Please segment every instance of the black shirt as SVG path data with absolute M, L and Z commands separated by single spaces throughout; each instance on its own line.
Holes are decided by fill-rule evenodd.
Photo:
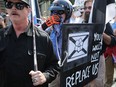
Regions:
M 34 70 L 33 55 L 33 44 L 32 29 L 28 29 L 17 38 L 17 37 L 12 26 L 10 28 L 6 29 L 4 34 L 5 34 L 3 39 L 5 39 L 5 45 L 2 47 L 4 47 L 0 52 L 0 54 L 2 62 L 0 61 L 2 67 L 1 68 L 5 73 L 6 80 L 5 81 L 5 86 L 3 87 L 34 87 L 32 83 L 31 76 L 29 74 L 30 71 L 33 70 Z M 46 72 L 45 75 L 47 79 L 47 82 L 41 87 L 46 87 L 48 86 L 47 83 L 52 81 L 55 77 L 52 75 L 56 75 L 58 71 L 58 67 L 57 69 L 58 64 L 57 63 L 58 61 L 53 53 L 53 50 L 51 42 L 49 39 L 49 37 L 45 32 L 40 30 L 35 30 L 37 31 L 36 33 L 37 39 L 36 37 L 37 51 L 38 69 L 43 72 Z M 56 72 L 48 68 L 50 67 L 56 70 Z M 2 39 L 1 42 L 3 42 Z M 54 73 L 49 73 L 52 72 Z M 7 30 L 7 34 L 6 32 Z

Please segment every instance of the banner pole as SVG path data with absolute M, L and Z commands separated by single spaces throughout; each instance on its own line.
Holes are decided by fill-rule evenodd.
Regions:
M 30 0 L 30 4 L 32 5 L 30 5 L 32 10 L 31 13 L 31 20 L 33 33 L 33 51 L 34 63 L 34 71 L 37 71 L 38 70 L 37 59 L 36 46 L 36 39 L 35 35 L 34 22 L 34 17 L 33 13 L 34 9 L 33 11 L 33 6 L 32 2 L 36 0 Z

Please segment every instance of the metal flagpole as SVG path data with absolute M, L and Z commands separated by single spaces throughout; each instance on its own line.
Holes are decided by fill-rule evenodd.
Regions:
M 38 70 L 37 59 L 36 46 L 36 40 L 34 27 L 34 17 L 33 10 L 34 12 L 33 5 L 33 4 L 35 0 L 30 0 L 30 5 L 32 9 L 31 14 L 31 20 L 32 24 L 33 36 L 33 51 L 34 63 L 34 71 L 37 71 Z

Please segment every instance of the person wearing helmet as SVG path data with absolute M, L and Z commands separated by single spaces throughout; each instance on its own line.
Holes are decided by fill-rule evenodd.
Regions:
M 52 26 L 52 30 L 50 34 L 50 38 L 53 44 L 54 52 L 56 55 L 58 60 L 60 61 L 61 57 L 62 47 L 62 35 L 61 28 L 64 23 L 69 23 L 71 15 L 72 15 L 72 9 L 73 11 L 72 3 L 68 0 L 54 0 L 51 5 L 48 9 L 50 10 L 51 14 L 50 16 L 45 23 L 42 24 L 42 28 L 45 29 L 50 26 Z M 60 75 L 58 74 L 56 79 L 51 83 L 50 83 L 49 87 L 60 87 Z
M 65 13 L 65 17 L 64 22 L 66 22 L 66 20 L 69 20 L 72 14 L 73 6 L 72 8 L 72 3 L 68 0 L 54 0 L 52 4 L 49 9 L 51 12 L 51 14 L 57 14 L 61 16 L 64 12 Z
M 72 3 L 68 0 L 55 0 L 51 3 L 53 4 L 49 7 L 49 9 L 51 13 L 50 17 L 48 18 L 46 22 L 42 24 L 42 29 L 44 30 L 49 27 L 53 25 L 54 26 L 56 24 L 64 23 L 68 23 L 70 18 L 72 14 L 73 6 L 72 8 Z
M 52 25 L 53 29 L 52 33 L 50 35 L 52 41 L 54 45 L 54 50 L 56 54 L 58 59 L 60 59 L 61 51 L 61 46 L 60 48 L 61 44 L 61 27 L 63 23 L 69 23 L 70 18 L 72 14 L 73 6 L 72 8 L 72 3 L 68 0 L 54 0 L 52 4 L 49 8 L 49 9 L 51 12 L 51 16 L 55 15 L 59 16 L 60 20 L 59 18 L 59 23 L 58 24 L 54 24 Z M 58 40 L 59 38 L 58 42 L 59 40 L 58 45 L 60 47 L 56 48 L 55 49 L 56 45 L 54 43 L 54 38 L 52 37 L 57 36 L 57 38 Z M 59 52 L 56 51 L 56 49 L 59 49 Z M 56 34 L 57 32 L 57 35 Z
M 0 31 L 0 74 L 0 87 L 48 87 L 48 83 L 52 82 L 56 77 L 59 71 L 58 61 L 53 51 L 53 46 L 48 34 L 44 31 L 40 29 L 39 30 L 36 26 L 32 26 L 32 24 L 29 20 L 28 15 L 29 15 L 31 11 L 31 7 L 29 4 L 29 0 L 5 0 L 5 6 L 10 19 L 12 23 L 11 25 L 5 28 Z M 33 49 L 33 45 L 35 46 L 33 43 L 33 29 L 35 30 L 36 46 L 37 63 L 36 70 L 34 69 L 35 67 L 33 55 L 34 54 Z

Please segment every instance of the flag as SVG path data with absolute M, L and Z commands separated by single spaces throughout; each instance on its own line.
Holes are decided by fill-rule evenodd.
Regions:
M 82 14 L 80 13 L 84 11 L 83 7 L 84 9 L 84 1 L 86 0 L 75 0 L 73 5 L 73 9 L 75 10 L 73 10 L 76 16 L 81 16 Z
M 36 18 L 37 26 L 39 24 L 41 20 L 37 20 L 40 19 L 41 19 L 41 15 L 39 3 L 37 2 L 40 0 L 35 0 L 35 4 L 36 12 Z
M 108 3 L 106 7 L 106 24 L 113 19 L 116 15 L 116 14 L 115 1 L 113 0 L 108 0 L 108 2 L 106 3 Z
M 76 5 L 80 7 L 84 7 L 84 1 L 86 0 L 75 0 L 74 3 L 74 5 Z
M 31 0 L 32 8 L 32 12 L 33 16 L 32 14 L 34 24 L 37 25 L 39 25 L 39 20 L 37 19 L 40 19 L 41 15 L 39 5 L 38 0 Z
M 95 0 L 94 2 L 92 14 L 92 22 L 95 23 L 99 23 L 106 24 L 106 14 L 107 16 L 106 12 L 107 14 L 106 9 L 107 6 L 115 3 L 115 1 L 113 0 Z M 110 19 L 112 18 L 111 16 Z M 110 14 L 112 14 L 111 12 Z
M 93 5 L 92 18 L 92 23 L 100 23 L 104 24 L 105 23 L 105 19 L 106 9 L 106 0 L 95 0 Z

